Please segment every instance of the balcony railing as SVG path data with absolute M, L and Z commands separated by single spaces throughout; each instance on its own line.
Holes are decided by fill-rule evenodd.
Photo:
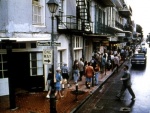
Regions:
M 95 30 L 96 28 L 95 32 L 96 34 L 107 35 L 111 35 L 109 34 L 113 35 L 114 33 L 113 27 L 112 29 L 110 26 L 103 24 L 99 22 L 96 23 L 96 27 Z
M 115 27 L 116 27 L 123 30 L 123 25 L 117 21 L 115 21 Z
M 132 33 L 133 29 L 133 26 L 131 25 L 127 25 L 127 23 L 124 27 L 124 31 L 131 31 Z
M 105 7 L 114 7 L 115 6 L 112 0 L 96 0 L 97 2 Z
M 57 24 L 58 22 L 57 27 L 58 31 L 63 30 L 71 30 L 73 32 L 74 31 L 78 32 L 76 31 L 81 32 L 92 32 L 93 30 L 93 23 L 91 22 L 85 21 L 84 19 L 84 21 L 81 19 L 77 19 L 77 17 L 72 15 L 65 15 L 61 16 L 57 16 Z

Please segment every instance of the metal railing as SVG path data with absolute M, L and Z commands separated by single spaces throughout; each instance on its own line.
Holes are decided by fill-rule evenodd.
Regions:
M 76 16 L 70 15 L 65 15 L 61 16 L 57 16 L 57 20 L 58 22 L 57 26 L 58 30 L 76 30 L 86 32 L 92 32 L 93 30 L 93 23 L 91 22 L 86 21 L 86 20 L 79 19 L 78 20 Z

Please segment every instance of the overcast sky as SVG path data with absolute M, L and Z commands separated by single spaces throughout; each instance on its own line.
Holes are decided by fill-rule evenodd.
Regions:
M 150 33 L 150 0 L 128 0 L 128 4 L 131 6 L 132 10 L 132 20 L 134 20 L 136 24 L 142 25 L 140 26 L 143 28 L 144 38 L 146 38 L 148 33 Z

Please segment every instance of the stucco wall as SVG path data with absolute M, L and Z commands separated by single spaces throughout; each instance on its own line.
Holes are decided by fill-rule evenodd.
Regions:
M 5 30 L 6 36 L 7 37 L 14 37 L 14 33 L 42 33 L 51 33 L 51 21 L 52 23 L 51 18 L 51 13 L 49 11 L 47 4 L 48 0 L 45 0 L 43 3 L 43 7 L 45 15 L 44 18 L 44 25 L 40 26 L 38 26 L 32 25 L 32 0 L 0 0 L 0 31 Z M 54 24 L 54 33 L 56 33 L 56 19 L 55 17 Z
M 8 9 L 7 0 L 0 0 L 0 31 L 5 31 L 6 29 L 6 27 L 5 27 L 8 23 Z

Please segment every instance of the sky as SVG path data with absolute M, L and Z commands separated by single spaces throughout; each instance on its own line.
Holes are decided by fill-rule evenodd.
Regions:
M 134 20 L 135 23 L 140 25 L 143 29 L 144 38 L 146 38 L 148 34 L 149 32 L 150 34 L 150 0 L 128 0 L 127 3 L 131 6 L 132 10 L 132 15 L 131 19 Z

